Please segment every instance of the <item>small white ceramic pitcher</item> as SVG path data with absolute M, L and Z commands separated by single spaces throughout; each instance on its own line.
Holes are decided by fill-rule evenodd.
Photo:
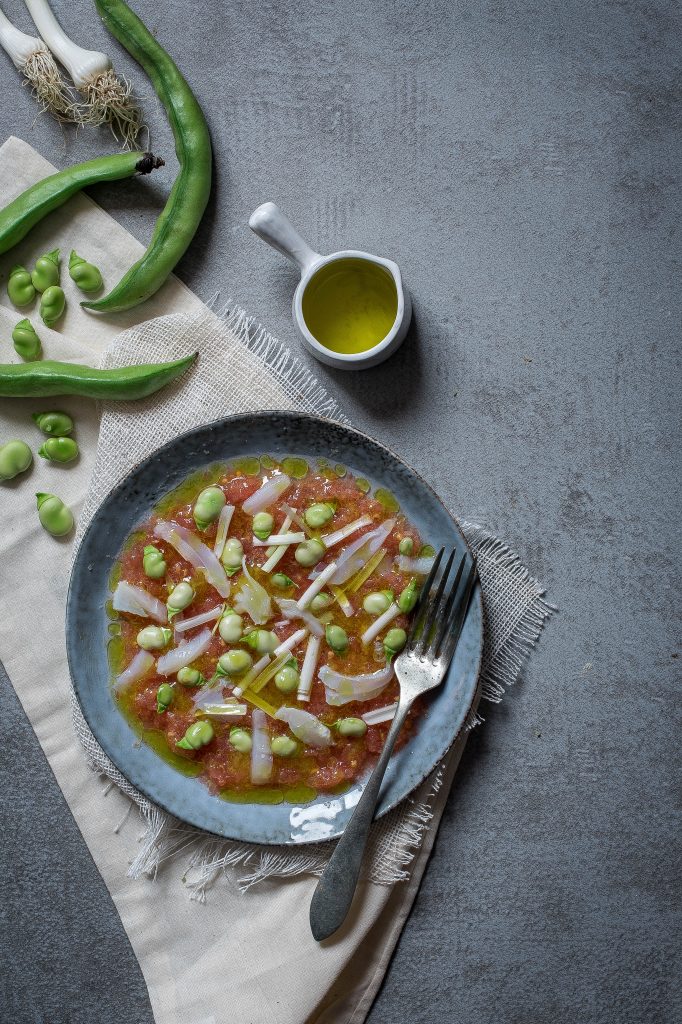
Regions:
M 404 340 L 411 318 L 411 300 L 403 285 L 400 269 L 395 262 L 361 251 L 343 250 L 324 257 L 311 249 L 276 205 L 270 201 L 258 207 L 248 220 L 250 228 L 270 245 L 295 262 L 300 267 L 301 277 L 293 298 L 293 317 L 306 347 L 321 362 L 339 369 L 356 370 L 377 365 L 393 354 Z M 365 330 L 368 322 L 375 323 L 380 335 L 370 343 L 358 341 L 360 324 Z M 367 346 L 355 351 L 343 351 L 360 345 Z M 330 295 L 334 302 L 326 302 L 325 295 Z

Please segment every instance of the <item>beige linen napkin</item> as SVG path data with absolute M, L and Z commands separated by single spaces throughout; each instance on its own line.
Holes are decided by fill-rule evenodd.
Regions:
M 0 540 L 0 564 L 12 584 L 13 600 L 0 619 L 0 655 L 94 860 L 110 892 L 143 971 L 157 1024 L 274 1024 L 361 1024 L 367 1014 L 416 893 L 463 745 L 461 740 L 447 759 L 440 792 L 432 808 L 434 820 L 417 849 L 409 881 L 392 887 L 365 880 L 350 917 L 340 934 L 319 947 L 310 937 L 306 910 L 317 880 L 309 875 L 267 881 L 245 893 L 226 880 L 213 887 L 207 902 L 190 901 L 182 891 L 185 863 L 179 855 L 169 860 L 153 879 L 126 875 L 141 827 L 136 815 L 127 815 L 131 802 L 116 787 L 105 790 L 99 776 L 89 771 L 71 725 L 63 620 L 72 542 L 54 540 L 41 530 L 35 514 L 35 490 L 58 492 L 84 520 L 92 509 L 83 508 L 92 473 L 96 469 L 90 496 L 96 495 L 101 463 L 94 465 L 100 414 L 94 403 L 72 399 L 57 402 L 73 414 L 83 455 L 74 466 L 57 467 L 38 460 L 30 474 L 0 488 L 0 504 L 4 530 Z M 522 657 L 536 637 L 547 612 L 538 586 L 502 546 L 471 530 L 470 535 L 499 575 L 496 642 L 486 653 L 485 677 L 490 695 L 515 679 Z M 59 245 L 67 252 L 73 246 L 100 264 L 110 285 L 142 251 L 139 243 L 85 197 L 77 197 L 45 221 L 19 248 L 0 260 L 0 281 L 14 262 L 32 262 L 38 254 Z M 46 356 L 93 363 L 122 328 L 132 325 L 140 311 L 107 322 L 78 310 L 76 290 L 66 283 L 70 309 L 59 332 L 40 328 Z M 12 138 L 0 150 L 0 201 L 5 202 L 52 168 L 28 146 Z M 0 442 L 12 436 L 24 437 L 36 451 L 41 439 L 30 420 L 30 412 L 55 405 L 55 401 L 3 401 L 0 410 Z M 170 313 L 195 317 L 210 316 L 200 302 L 173 278 L 141 312 L 146 317 Z M 295 389 L 257 363 L 258 400 L 242 407 L 296 407 Z M 196 423 L 237 409 L 213 410 L 211 393 L 194 393 Z M 5 305 L 0 307 L 1 336 L 7 339 L 19 315 Z M 239 339 L 233 336 L 223 359 L 244 365 Z M 135 408 L 117 410 L 133 432 L 137 430 Z M 50 664 L 51 701 L 43 701 L 44 664 Z M 32 643 L 33 623 L 39 611 L 41 630 L 39 649 Z M 125 336 L 113 348 L 125 356 Z

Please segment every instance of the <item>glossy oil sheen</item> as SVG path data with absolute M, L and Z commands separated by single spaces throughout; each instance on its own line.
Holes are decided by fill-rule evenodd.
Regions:
M 371 261 L 349 257 L 326 264 L 314 274 L 306 286 L 302 301 L 302 312 L 307 327 L 319 343 L 331 351 L 344 354 L 365 352 L 376 346 L 390 333 L 396 318 L 398 307 L 397 289 L 392 275 L 382 266 Z
M 106 604 L 110 597 L 110 573 L 128 536 L 172 490 L 184 484 L 191 473 L 197 482 L 211 475 L 211 466 L 244 458 L 246 468 L 264 452 L 277 461 L 293 456 L 315 466 L 321 458 L 331 467 L 341 464 L 365 482 L 368 489 L 386 488 L 422 534 L 440 545 L 465 550 L 465 542 L 453 519 L 423 479 L 384 447 L 361 433 L 321 418 L 280 411 L 236 416 L 182 434 L 135 467 L 121 483 L 111 491 L 93 517 L 75 559 L 67 601 L 66 628 L 67 652 L 76 694 L 88 724 L 105 752 L 131 783 L 148 798 L 186 822 L 227 838 L 269 844 L 300 844 L 334 838 L 342 832 L 363 790 L 362 778 L 343 793 L 328 793 L 313 798 L 302 792 L 300 803 L 234 803 L 230 793 L 212 794 L 201 780 L 182 774 L 149 746 L 160 734 L 142 738 L 120 712 L 109 683 L 108 643 L 114 641 L 111 655 L 115 661 L 116 639 L 109 634 Z M 387 770 L 378 811 L 381 816 L 412 792 L 447 752 L 479 697 L 478 681 L 482 646 L 482 603 L 477 586 L 454 659 L 443 686 L 428 696 L 419 728 L 407 744 L 392 757 Z

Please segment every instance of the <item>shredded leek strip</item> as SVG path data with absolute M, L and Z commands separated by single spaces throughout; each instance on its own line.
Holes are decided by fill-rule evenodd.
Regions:
M 222 704 L 205 705 L 195 709 L 195 717 L 203 716 L 220 718 L 243 717 L 247 710 L 246 704 L 230 704 L 226 702 Z
M 274 650 L 273 654 L 276 657 L 285 652 L 290 652 L 303 641 L 308 634 L 307 630 L 303 628 L 293 633 L 288 639 L 284 641 Z
M 329 534 L 320 537 L 326 548 L 333 546 L 342 541 L 365 526 L 369 525 L 373 522 L 369 516 L 364 515 L 357 520 Z
M 284 666 L 289 660 L 291 656 L 290 652 L 285 651 L 261 672 L 258 677 L 251 682 L 249 686 L 250 693 L 259 693 L 264 687 Z
M 383 629 L 389 623 L 400 614 L 400 609 L 396 603 L 393 603 L 385 613 L 378 617 L 375 621 L 361 636 L 361 641 L 363 645 L 369 644 Z
M 337 568 L 337 563 L 333 560 L 309 586 L 304 593 L 298 600 L 297 605 L 300 610 L 305 610 L 316 595 L 320 592 L 327 582 L 334 574 Z
M 301 543 L 306 540 L 304 532 L 283 532 L 279 534 L 271 534 L 267 539 L 263 540 L 256 538 L 253 541 L 253 547 L 289 546 Z
M 221 511 L 218 521 L 216 536 L 214 544 L 214 552 L 220 560 L 223 553 L 227 538 L 232 517 L 235 509 L 233 505 L 225 505 Z
M 329 589 L 330 589 L 335 599 L 346 616 L 346 617 L 350 617 L 355 613 L 352 605 L 343 589 L 340 587 L 332 584 Z
M 351 593 L 357 592 L 379 565 L 387 553 L 384 548 L 380 548 L 371 558 L 361 570 L 352 577 L 347 586 L 347 591 Z
M 307 702 L 309 698 L 321 643 L 321 638 L 311 635 L 309 639 L 300 675 L 297 696 L 298 700 Z
M 243 695 L 245 689 L 249 687 L 251 683 L 270 662 L 270 656 L 266 653 L 244 676 L 239 685 L 234 687 L 233 694 L 236 698 Z
M 275 550 L 260 569 L 265 573 L 270 573 L 288 550 L 287 546 L 282 545 Z M 292 522 L 292 517 L 287 515 L 279 531 L 283 533 L 288 530 Z
M 276 708 L 268 702 L 250 690 L 247 690 L 242 693 L 243 698 L 256 707 L 261 709 L 265 714 L 274 719 L 276 714 Z
M 398 707 L 398 702 L 371 711 L 361 715 L 362 720 L 368 725 L 375 725 L 390 721 L 394 718 Z
M 287 504 L 283 503 L 281 507 L 290 517 L 292 521 L 298 525 L 307 535 L 310 538 L 315 537 L 315 532 L 311 530 L 305 522 L 304 518 L 299 514 L 297 510 Z

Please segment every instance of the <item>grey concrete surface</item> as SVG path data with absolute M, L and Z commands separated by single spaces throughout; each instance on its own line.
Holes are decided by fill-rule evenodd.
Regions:
M 219 3 L 137 0 L 134 5 L 183 66 L 209 116 L 215 146 L 216 185 L 208 215 L 177 273 L 202 297 L 232 296 L 297 350 L 288 311 L 295 271 L 245 229 L 250 210 L 265 199 L 277 200 L 320 251 L 355 246 L 397 258 L 414 298 L 415 323 L 408 342 L 391 363 L 357 377 L 316 369 L 355 421 L 412 461 L 459 514 L 486 522 L 518 550 L 559 607 L 516 690 L 472 737 L 446 811 L 427 876 L 370 1019 L 371 1024 L 440 1024 L 451 1020 L 503 1024 L 661 1024 L 680 1019 L 679 677 L 678 556 L 680 265 L 680 6 L 628 0 L 457 0 Z M 151 1024 L 143 979 L 103 886 L 6 679 L 0 687 L 2 834 L 3 1017 L 18 1024 Z M 64 134 L 44 117 L 31 128 L 35 108 L 1 53 L 0 137 L 19 133 L 60 166 L 108 150 L 106 133 Z M 54 0 L 53 6 L 89 45 L 110 51 L 143 96 L 155 150 L 168 157 L 173 147 L 162 113 L 141 73 L 105 34 L 89 2 Z M 146 238 L 174 173 L 172 162 L 154 181 L 96 189 L 96 198 L 139 238 Z M 2 8 L 26 28 L 30 23 L 19 0 L 5 0 Z

